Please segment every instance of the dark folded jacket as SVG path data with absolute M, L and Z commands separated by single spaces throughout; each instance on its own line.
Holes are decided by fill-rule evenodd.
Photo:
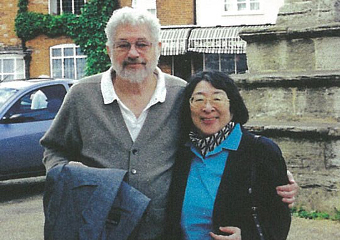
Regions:
M 150 199 L 126 183 L 124 182 L 125 170 L 113 169 L 104 169 L 70 165 L 57 165 L 48 172 L 46 180 L 46 189 L 44 195 L 44 208 L 45 220 L 44 233 L 45 239 L 61 240 L 110 239 L 123 240 L 127 239 L 136 228 L 146 209 L 149 203 Z

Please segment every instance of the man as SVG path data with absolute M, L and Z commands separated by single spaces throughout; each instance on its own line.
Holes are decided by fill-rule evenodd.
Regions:
M 149 14 L 126 7 L 115 11 L 109 21 L 105 30 L 107 37 L 107 50 L 111 60 L 112 66 L 108 71 L 84 79 L 72 87 L 51 127 L 40 142 L 45 148 L 44 161 L 47 171 L 58 164 L 72 162 L 80 162 L 87 166 L 95 167 L 124 169 L 128 171 L 128 183 L 151 199 L 147 213 L 140 225 L 137 239 L 160 239 L 164 232 L 166 204 L 173 166 L 180 136 L 180 123 L 179 118 L 182 92 L 186 84 L 184 80 L 163 73 L 156 67 L 161 53 L 160 28 L 158 19 Z M 297 184 L 284 186 L 282 190 L 287 196 L 288 202 L 293 202 Z

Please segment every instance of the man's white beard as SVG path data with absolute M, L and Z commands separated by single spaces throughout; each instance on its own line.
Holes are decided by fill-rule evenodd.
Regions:
M 145 67 L 144 69 L 125 69 L 120 66 L 114 66 L 113 64 L 113 68 L 116 72 L 116 74 L 122 78 L 127 80 L 131 82 L 132 83 L 141 83 L 148 75 L 152 73 L 151 69 L 146 66 Z
M 132 83 L 139 83 L 143 82 L 146 78 L 154 72 L 157 66 L 159 57 L 156 57 L 155 61 L 152 61 L 145 65 L 144 64 L 144 69 L 128 69 L 119 64 L 114 60 L 113 55 L 111 55 L 111 61 L 113 69 L 116 71 L 116 75 L 131 82 Z

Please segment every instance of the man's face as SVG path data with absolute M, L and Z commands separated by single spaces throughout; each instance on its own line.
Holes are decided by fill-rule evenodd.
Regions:
M 152 74 L 156 67 L 158 62 L 161 44 L 153 42 L 148 27 L 144 25 L 138 25 L 134 26 L 130 25 L 120 25 L 117 29 L 112 49 L 108 49 L 110 56 L 113 68 L 116 72 L 117 76 L 128 80 L 133 83 L 139 83 Z

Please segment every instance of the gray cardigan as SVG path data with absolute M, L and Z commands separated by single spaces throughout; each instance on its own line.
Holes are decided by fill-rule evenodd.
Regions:
M 111 104 L 104 105 L 100 85 L 102 73 L 88 78 L 73 86 L 67 95 L 62 106 L 51 127 L 40 141 L 45 148 L 43 162 L 48 170 L 56 165 L 70 161 L 79 161 L 88 166 L 121 169 L 128 171 L 128 183 L 151 199 L 150 205 L 145 218 L 142 222 L 138 239 L 154 238 L 163 233 L 165 222 L 165 212 L 175 155 L 178 148 L 180 127 L 179 118 L 182 95 L 186 82 L 176 77 L 165 74 L 165 80 L 167 92 L 165 103 L 158 103 L 150 108 L 147 118 L 135 142 L 132 141 L 118 105 L 116 101 Z

